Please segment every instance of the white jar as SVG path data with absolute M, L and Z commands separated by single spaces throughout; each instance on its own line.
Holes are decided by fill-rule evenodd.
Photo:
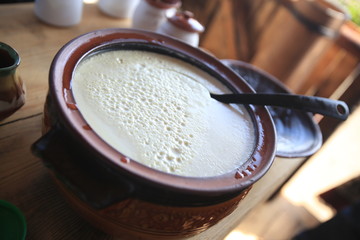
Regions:
M 159 28 L 157 32 L 177 38 L 195 47 L 198 47 L 199 41 L 199 35 L 204 31 L 204 27 L 195 19 L 193 17 L 193 13 L 187 11 L 182 12 L 178 12 L 173 16 L 168 18 Z
M 140 0 L 99 0 L 98 5 L 101 11 L 108 15 L 112 17 L 119 18 L 132 18 L 134 11 L 138 4 L 139 4 Z
M 151 31 L 156 31 L 161 24 L 169 17 L 175 14 L 176 10 L 181 4 L 181 0 L 141 0 L 134 12 L 132 24 L 133 28 L 141 29 Z
M 34 10 L 37 17 L 46 23 L 57 26 L 66 27 L 78 24 L 81 21 L 83 8 L 83 0 L 35 0 Z

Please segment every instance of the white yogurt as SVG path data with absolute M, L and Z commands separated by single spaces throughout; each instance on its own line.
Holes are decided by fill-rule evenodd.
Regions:
M 211 98 L 209 92 L 228 92 L 227 88 L 212 76 L 198 68 L 178 59 L 152 52 L 133 50 L 119 50 L 99 53 L 82 61 L 75 70 L 72 82 L 72 89 L 76 104 L 83 117 L 95 132 L 106 142 L 121 153 L 138 162 L 164 172 L 185 176 L 206 177 L 220 175 L 235 169 L 247 160 L 253 151 L 255 139 L 254 128 L 247 111 L 241 107 L 221 103 Z

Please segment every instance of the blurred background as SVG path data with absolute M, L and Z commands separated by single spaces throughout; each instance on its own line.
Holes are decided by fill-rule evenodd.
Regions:
M 360 95 L 360 1 L 354 0 L 310 1 L 250 0 L 238 1 L 234 0 L 212 1 L 183 1 L 183 7 L 191 10 L 206 27 L 206 31 L 201 37 L 200 46 L 211 52 L 220 59 L 236 59 L 250 63 L 273 75 L 288 87 L 294 93 L 340 99 L 347 102 L 352 112 L 349 119 L 344 122 L 315 116 L 323 135 L 324 144 L 320 151 L 300 165 L 272 198 L 250 212 L 236 229 L 225 240 L 242 239 L 290 239 L 309 229 L 314 229 L 314 234 L 303 234 L 301 239 L 359 239 L 360 225 L 359 213 L 352 211 L 360 199 L 360 160 L 360 151 L 358 147 L 360 140 L 360 111 L 358 107 Z M 340 221 L 338 216 L 350 208 L 348 215 L 353 213 L 352 220 Z M 209 14 L 202 14 L 205 10 Z

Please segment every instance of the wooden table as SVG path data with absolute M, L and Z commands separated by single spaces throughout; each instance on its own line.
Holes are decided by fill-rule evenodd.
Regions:
M 100 12 L 95 4 L 85 4 L 82 21 L 79 25 L 68 28 L 60 28 L 47 25 L 39 21 L 34 14 L 33 3 L 24 3 L 22 4 L 0 4 L 0 41 L 7 43 L 16 49 L 21 57 L 21 63 L 18 71 L 25 83 L 27 88 L 26 104 L 18 111 L 10 117 L 0 122 L 0 198 L 16 205 L 25 214 L 28 229 L 27 239 L 45 240 L 54 239 L 112 239 L 114 238 L 92 227 L 75 213 L 67 204 L 57 190 L 42 162 L 30 152 L 30 145 L 41 136 L 41 122 L 43 107 L 48 87 L 48 73 L 51 62 L 57 51 L 68 41 L 81 34 L 101 28 L 125 27 L 129 26 L 129 20 L 120 20 L 108 17 Z M 246 198 L 232 214 L 213 227 L 192 239 L 223 239 L 241 220 L 253 207 L 267 199 L 275 190 L 304 159 L 276 159 L 275 163 L 265 177 L 255 185 Z

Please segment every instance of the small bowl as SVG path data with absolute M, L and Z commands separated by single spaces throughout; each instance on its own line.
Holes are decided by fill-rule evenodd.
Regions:
M 17 70 L 20 64 L 20 57 L 18 53 L 15 49 L 8 45 L 4 43 L 0 42 L 0 121 L 10 116 L 23 106 L 25 103 L 25 85 L 19 75 Z

